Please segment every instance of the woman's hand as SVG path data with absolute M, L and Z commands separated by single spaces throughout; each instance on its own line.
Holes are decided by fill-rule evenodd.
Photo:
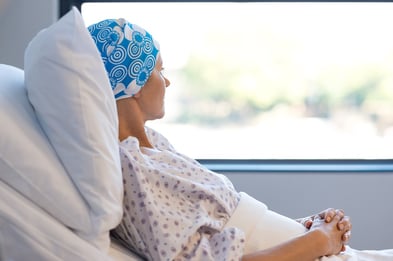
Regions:
M 330 255 L 334 255 L 338 254 L 345 249 L 345 240 L 343 240 L 346 231 L 340 229 L 340 223 L 343 217 L 339 213 L 333 216 L 329 222 L 326 222 L 326 218 L 322 218 L 318 215 L 314 216 L 312 224 L 309 231 L 312 232 L 319 232 L 323 238 L 324 246 L 325 250 L 324 251 L 325 255 L 329 256 Z
M 316 218 L 322 220 L 324 220 L 326 223 L 330 223 L 336 216 L 339 218 L 339 222 L 337 224 L 337 228 L 344 233 L 342 237 L 343 244 L 342 251 L 345 251 L 345 246 L 349 241 L 351 234 L 352 225 L 348 216 L 345 216 L 344 211 L 340 209 L 337 210 L 332 208 L 329 208 L 319 213 L 318 214 L 303 218 L 304 219 L 298 219 L 297 221 L 304 225 L 308 230 L 312 227 L 313 223 Z

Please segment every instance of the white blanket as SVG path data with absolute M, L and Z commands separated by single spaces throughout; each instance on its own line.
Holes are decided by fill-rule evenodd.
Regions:
M 32 202 L 10 187 L 0 181 L 0 260 L 5 261 L 22 261 L 26 260 L 35 261 L 62 261 L 66 260 L 85 261 L 136 261 L 141 260 L 132 253 L 123 249 L 116 245 L 112 244 L 108 254 L 105 250 L 101 251 L 92 245 L 82 239 Z
M 305 227 L 294 220 L 276 213 L 268 209 L 266 205 L 243 192 L 241 192 L 241 199 L 237 208 L 229 221 L 226 225 L 226 227 L 237 227 L 243 230 L 246 236 L 245 254 L 268 248 L 283 242 L 301 234 L 306 231 Z M 353 249 L 347 246 L 347 250 L 339 255 L 319 258 L 319 261 L 393 261 L 393 249 L 381 250 L 364 250 L 362 251 Z

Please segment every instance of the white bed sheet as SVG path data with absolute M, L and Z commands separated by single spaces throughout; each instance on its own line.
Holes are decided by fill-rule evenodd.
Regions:
M 144 260 L 135 254 L 131 252 L 119 244 L 116 244 L 118 243 L 112 241 L 110 247 L 109 251 L 109 255 L 113 260 L 120 261 L 140 261 Z
M 0 180 L 0 260 L 5 261 L 21 261 L 25 260 L 36 261 L 43 261 L 48 260 L 55 261 L 74 260 L 89 261 L 93 260 L 100 261 L 137 261 L 141 260 L 136 255 L 113 242 L 108 254 L 99 250 L 79 237 L 28 199 L 23 196 Z

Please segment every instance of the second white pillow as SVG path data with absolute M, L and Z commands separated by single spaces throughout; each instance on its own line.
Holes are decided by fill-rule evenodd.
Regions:
M 92 226 L 83 231 L 83 237 L 91 242 L 101 249 L 107 249 L 109 245 L 109 230 L 115 227 L 120 221 L 122 214 L 122 202 L 123 188 L 118 145 L 118 122 L 115 102 L 102 60 L 78 10 L 74 8 L 53 25 L 42 31 L 31 41 L 25 52 L 25 82 L 28 92 L 28 96 L 35 110 L 40 123 L 69 175 L 82 195 L 89 207 L 91 216 Z

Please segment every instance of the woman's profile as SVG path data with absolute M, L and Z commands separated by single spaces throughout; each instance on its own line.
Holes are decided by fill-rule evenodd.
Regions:
M 124 187 L 124 213 L 122 221 L 112 233 L 128 247 L 149 260 L 268 260 L 309 261 L 321 258 L 328 260 L 393 260 L 393 250 L 367 252 L 354 250 L 347 246 L 350 237 L 352 226 L 350 220 L 343 211 L 330 208 L 300 220 L 294 220 L 269 210 L 265 204 L 253 198 L 244 192 L 237 191 L 229 179 L 206 168 L 193 159 L 176 151 L 167 139 L 156 131 L 145 126 L 145 122 L 162 118 L 165 113 L 165 93 L 171 82 L 163 75 L 163 60 L 158 42 L 144 29 L 123 19 L 108 19 L 87 27 L 102 57 L 116 101 L 119 121 L 119 138 Z M 364 258 L 371 253 L 372 259 Z

